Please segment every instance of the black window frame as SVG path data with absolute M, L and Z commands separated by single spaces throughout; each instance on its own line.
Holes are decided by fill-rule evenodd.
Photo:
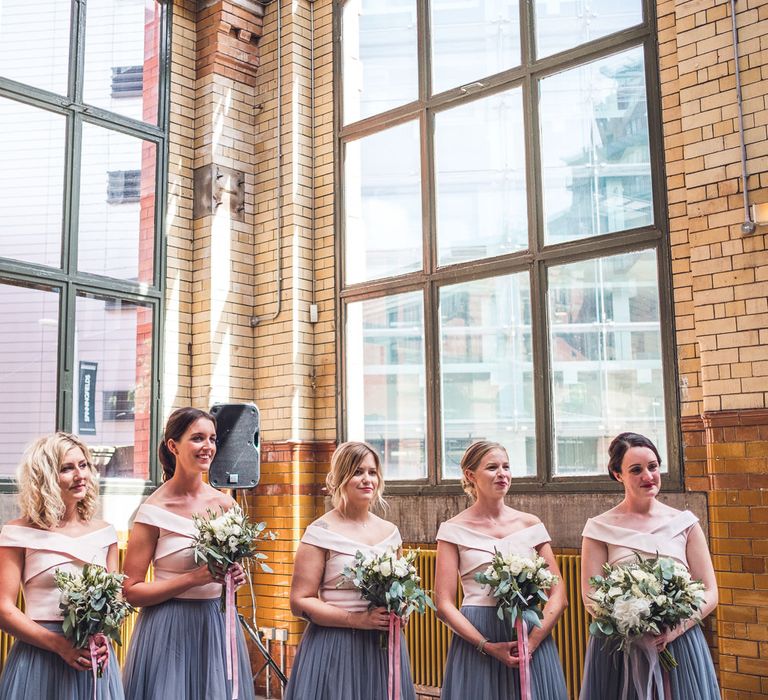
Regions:
M 53 267 L 0 257 L 0 284 L 57 290 L 59 298 L 56 419 L 55 430 L 72 431 L 74 423 L 72 402 L 73 386 L 78 379 L 74 350 L 75 332 L 75 307 L 78 296 L 86 294 L 134 305 L 138 304 L 152 308 L 152 355 L 150 444 L 156 444 L 161 431 L 161 405 L 162 347 L 166 262 L 165 205 L 167 198 L 168 157 L 170 133 L 170 90 L 171 82 L 170 37 L 173 3 L 169 0 L 158 0 L 160 13 L 158 111 L 155 124 L 131 118 L 85 102 L 83 97 L 87 0 L 71 0 L 67 94 L 58 94 L 0 76 L 0 97 L 65 116 L 66 122 L 66 146 L 60 267 Z M 107 277 L 77 270 L 79 179 L 83 124 L 90 124 L 148 141 L 156 145 L 155 192 L 155 239 L 153 259 L 153 278 L 150 284 Z M 160 472 L 156 456 L 150 451 L 149 477 L 138 490 L 148 494 L 159 482 Z M 135 480 L 108 479 L 111 493 L 137 493 Z M 16 489 L 13 477 L 0 475 L 0 493 L 14 493 Z
M 389 494 L 454 494 L 460 492 L 459 480 L 442 478 L 443 450 L 440 428 L 441 379 L 440 375 L 439 292 L 441 286 L 526 271 L 531 282 L 533 336 L 537 473 L 532 477 L 514 478 L 513 492 L 602 492 L 616 489 L 608 475 L 560 476 L 553 475 L 554 426 L 547 310 L 547 270 L 553 266 L 636 251 L 655 250 L 657 266 L 667 456 L 665 490 L 681 491 L 683 480 L 671 256 L 669 234 L 656 19 L 656 9 L 652 0 L 642 0 L 642 23 L 540 59 L 535 58 L 535 32 L 532 3 L 519 0 L 522 65 L 431 96 L 430 15 L 429 0 L 417 0 L 419 97 L 411 102 L 349 124 L 343 123 L 342 22 L 344 0 L 333 0 L 334 102 L 335 246 L 337 290 L 336 328 L 337 434 L 339 441 L 346 440 L 346 338 L 348 304 L 407 292 L 422 291 L 425 311 L 426 433 L 427 478 L 386 483 Z M 635 47 L 643 47 L 651 168 L 653 222 L 647 226 L 555 244 L 544 244 L 538 80 Z M 434 150 L 434 115 L 440 111 L 518 86 L 522 88 L 524 109 L 529 240 L 528 249 L 486 259 L 439 266 L 437 256 Z M 361 283 L 345 284 L 344 215 L 344 144 L 415 119 L 420 126 L 423 263 L 420 271 Z

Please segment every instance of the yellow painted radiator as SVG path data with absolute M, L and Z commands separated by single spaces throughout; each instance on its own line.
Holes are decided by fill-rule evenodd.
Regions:
M 558 564 L 561 570 L 569 601 L 569 605 L 553 633 L 563 666 L 570 697 L 577 700 L 582 678 L 583 665 L 588 635 L 588 619 L 580 596 L 580 555 L 557 555 Z M 413 615 L 406 628 L 405 634 L 408 646 L 414 682 L 418 685 L 437 687 L 442 685 L 444 669 L 451 633 L 430 609 L 424 616 Z M 423 588 L 434 591 L 436 550 L 421 550 L 415 563 L 422 579 Z M 461 605 L 461 592 L 459 587 L 457 606 Z

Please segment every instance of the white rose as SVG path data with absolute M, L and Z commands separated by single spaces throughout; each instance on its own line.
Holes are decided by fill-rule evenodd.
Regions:
M 238 542 L 237 538 L 233 537 L 230 537 L 228 541 L 229 547 L 232 553 L 236 552 L 238 546 Z
M 613 615 L 620 633 L 625 634 L 631 629 L 639 627 L 644 619 L 650 614 L 650 605 L 648 601 L 644 599 L 630 598 L 620 598 L 614 604 Z
M 380 563 L 379 568 L 379 572 L 383 575 L 381 576 L 387 577 L 391 576 L 392 572 L 392 564 L 390 559 L 385 559 Z
M 409 572 L 406 564 L 401 561 L 397 561 L 394 566 L 394 574 L 398 577 L 403 577 L 407 576 Z

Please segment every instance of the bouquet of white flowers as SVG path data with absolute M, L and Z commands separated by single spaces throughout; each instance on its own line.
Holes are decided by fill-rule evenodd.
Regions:
M 389 666 L 388 687 L 388 699 L 393 700 L 399 699 L 400 685 L 400 619 L 406 618 L 414 611 L 424 614 L 427 608 L 436 609 L 429 595 L 419 585 L 421 581 L 413 564 L 418 554 L 418 550 L 410 550 L 403 556 L 398 556 L 397 550 L 388 547 L 384 554 L 378 556 L 366 555 L 359 551 L 355 553 L 354 565 L 345 567 L 339 586 L 350 581 L 360 592 L 362 597 L 370 603 L 370 607 L 385 607 L 390 613 L 388 641 L 388 662 Z
M 266 555 L 257 550 L 257 543 L 261 540 L 275 540 L 276 534 L 266 530 L 266 522 L 253 523 L 239 506 L 234 506 L 226 511 L 222 508 L 219 514 L 207 509 L 205 515 L 193 514 L 193 521 L 197 531 L 193 544 L 194 558 L 197 563 L 205 562 L 212 573 L 217 574 L 217 569 L 225 571 L 225 582 L 221 598 L 221 609 L 225 612 L 226 634 L 226 654 L 228 679 L 232 680 L 232 697 L 236 699 L 238 691 L 238 680 L 237 645 L 235 632 L 236 624 L 236 609 L 235 590 L 230 565 L 240 562 L 244 563 L 249 582 L 251 583 L 250 569 L 252 561 L 256 561 L 264 572 L 272 573 L 272 569 L 264 562 Z
M 593 620 L 589 629 L 593 635 L 620 639 L 619 648 L 625 649 L 637 638 L 646 633 L 658 635 L 685 620 L 697 618 L 704 603 L 704 586 L 701 581 L 692 579 L 687 568 L 669 558 L 642 559 L 639 555 L 636 562 L 616 566 L 604 565 L 604 575 L 590 578 L 590 584 L 596 589 L 590 595 Z M 667 670 L 674 668 L 677 664 L 670 650 L 666 649 L 659 657 Z
M 540 627 L 543 616 L 542 608 L 548 599 L 546 592 L 556 584 L 559 578 L 549 571 L 547 562 L 540 556 L 525 557 L 515 554 L 504 555 L 496 550 L 490 565 L 483 571 L 475 574 L 476 581 L 489 587 L 489 595 L 496 597 L 497 615 L 502 620 L 507 618 L 514 627 L 520 658 L 521 699 L 528 700 L 531 696 L 530 667 L 530 654 L 528 648 L 528 626 Z
M 94 698 L 96 677 L 101 678 L 108 659 L 102 667 L 96 660 L 96 649 L 100 643 L 105 643 L 109 652 L 109 639 L 121 644 L 121 625 L 126 616 L 133 611 L 132 607 L 122 596 L 122 584 L 125 578 L 123 574 L 109 572 L 101 566 L 87 563 L 80 574 L 69 573 L 57 569 L 54 573 L 54 580 L 61 593 L 59 606 L 63 616 L 63 634 L 76 648 L 89 649 L 94 677 Z
M 213 574 L 217 568 L 226 570 L 229 565 L 242 561 L 248 564 L 255 559 L 263 571 L 271 573 L 271 568 L 263 562 L 267 558 L 264 553 L 257 551 L 257 541 L 262 540 L 273 540 L 277 537 L 273 532 L 267 531 L 265 522 L 253 523 L 238 505 L 226 510 L 222 509 L 218 514 L 207 508 L 205 516 L 198 514 L 191 516 L 198 532 L 193 544 L 195 561 L 207 564 Z
M 483 572 L 475 573 L 475 580 L 479 583 L 489 586 L 489 594 L 497 599 L 497 615 L 502 620 L 506 616 L 514 626 L 519 618 L 530 626 L 541 627 L 542 607 L 549 600 L 546 592 L 557 583 L 558 578 L 549 571 L 546 561 L 541 556 L 527 557 L 512 554 L 505 556 L 497 550 L 491 563 Z
M 418 550 L 411 550 L 403 556 L 398 556 L 397 551 L 389 547 L 385 553 L 379 556 L 366 555 L 359 551 L 356 552 L 354 565 L 345 567 L 343 574 L 344 579 L 339 585 L 349 580 L 360 592 L 362 597 L 370 602 L 371 607 L 384 607 L 390 612 L 399 617 L 407 617 L 413 610 L 423 614 L 427 607 L 435 609 L 432 600 L 420 586 L 420 579 L 413 564 L 418 554 Z

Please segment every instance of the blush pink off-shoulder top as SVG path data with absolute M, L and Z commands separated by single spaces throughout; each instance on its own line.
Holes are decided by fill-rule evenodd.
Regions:
M 459 552 L 459 572 L 464 596 L 462 605 L 471 606 L 496 606 L 496 600 L 488 594 L 488 587 L 475 581 L 474 574 L 490 565 L 496 550 L 506 556 L 512 554 L 529 557 L 535 554 L 537 546 L 552 541 L 544 525 L 539 523 L 511 533 L 503 538 L 495 538 L 481 533 L 456 523 L 445 522 L 440 525 L 436 539 L 456 544 Z
M 109 525 L 77 537 L 71 537 L 64 534 L 35 528 L 15 525 L 5 525 L 0 532 L 0 546 L 24 549 L 25 562 L 22 578 L 26 614 L 34 621 L 53 621 L 62 619 L 59 603 L 61 593 L 55 583 L 54 574 L 57 569 L 68 573 L 79 574 L 85 564 L 91 563 L 106 567 L 108 551 L 111 545 L 117 543 L 117 535 L 113 526 Z
M 686 553 L 688 536 L 692 527 L 698 522 L 698 518 L 691 512 L 686 510 L 661 523 L 648 532 L 634 530 L 607 522 L 601 515 L 587 521 L 581 536 L 606 543 L 608 551 L 608 564 L 613 565 L 623 562 L 635 560 L 635 552 L 646 558 L 656 557 L 657 552 L 660 556 L 672 558 L 689 568 Z
M 192 519 L 144 502 L 138 509 L 134 522 L 150 525 L 158 528 L 159 534 L 153 558 L 155 580 L 162 581 L 192 570 L 201 566 L 195 562 L 192 547 L 197 531 Z M 222 586 L 218 582 L 190 588 L 175 597 L 183 599 L 211 599 L 221 596 Z
M 313 523 L 307 527 L 301 541 L 328 551 L 323 577 L 318 594 L 320 600 L 347 611 L 356 612 L 365 611 L 368 607 L 368 602 L 361 597 L 360 593 L 350 582 L 344 581 L 342 574 L 345 567 L 352 565 L 357 551 L 376 556 L 383 554 L 388 548 L 399 549 L 402 545 L 402 539 L 396 525 L 388 536 L 374 545 L 370 545 L 356 541 Z

